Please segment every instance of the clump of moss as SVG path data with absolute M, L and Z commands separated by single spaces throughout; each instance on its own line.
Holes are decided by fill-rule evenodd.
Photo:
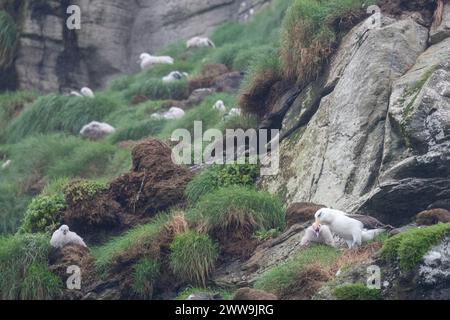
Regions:
M 106 185 L 102 183 L 95 181 L 83 180 L 79 180 L 73 182 L 69 184 L 64 188 L 64 192 L 68 203 L 75 204 L 80 202 L 92 200 L 95 195 L 99 192 L 106 189 Z
M 201 234 L 193 231 L 189 231 L 176 236 L 170 247 L 171 251 L 170 256 L 170 266 L 174 273 L 184 280 L 193 282 L 194 284 L 199 285 L 206 286 L 206 281 L 210 273 L 213 269 L 219 254 L 219 250 L 217 244 L 212 241 L 207 235 Z
M 386 241 L 381 251 L 381 257 L 388 262 L 399 261 L 400 269 L 404 272 L 411 272 L 422 260 L 424 255 L 430 250 L 432 246 L 437 245 L 450 231 L 450 223 L 439 224 L 424 228 L 419 228 L 410 230 L 394 236 Z
M 354 284 L 347 284 L 336 287 L 333 293 L 336 298 L 340 300 L 382 300 L 381 290 L 379 289 L 369 288 L 362 283 L 356 283 Z

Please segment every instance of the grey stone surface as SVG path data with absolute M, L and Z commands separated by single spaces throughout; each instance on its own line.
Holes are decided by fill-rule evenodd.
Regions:
M 20 40 L 20 47 L 16 63 L 20 87 L 24 89 L 40 90 L 45 92 L 60 91 L 87 86 L 94 88 L 103 87 L 110 80 L 119 74 L 138 72 L 139 68 L 136 62 L 141 52 L 154 53 L 166 45 L 198 35 L 208 35 L 216 26 L 231 20 L 248 20 L 253 13 L 269 4 L 270 0 L 142 0 L 135 1 L 119 0 L 86 0 L 62 1 L 50 0 L 45 2 L 32 2 L 26 12 L 23 24 L 23 33 Z M 67 18 L 66 9 L 69 4 L 79 5 L 81 9 L 81 30 L 70 31 L 64 26 Z

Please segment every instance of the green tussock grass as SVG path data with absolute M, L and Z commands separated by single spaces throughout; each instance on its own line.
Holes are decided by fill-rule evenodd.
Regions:
M 166 120 L 153 119 L 149 119 L 131 123 L 117 130 L 111 135 L 108 138 L 109 141 L 114 144 L 123 141 L 132 140 L 136 141 L 145 138 L 158 135 L 162 131 L 166 124 Z
M 143 248 L 150 247 L 153 243 L 160 230 L 164 223 L 166 223 L 168 219 L 168 215 L 164 214 L 160 214 L 153 222 L 136 227 L 122 235 L 114 238 L 102 245 L 92 249 L 92 254 L 95 259 L 95 263 L 96 267 L 99 271 L 104 273 L 108 271 L 110 267 L 113 263 L 115 258 L 126 252 L 135 248 L 141 247 Z
M 361 283 L 357 283 L 353 284 L 347 284 L 339 286 L 335 288 L 333 293 L 335 297 L 339 300 L 382 300 L 381 291 L 382 290 L 378 289 L 368 288 L 365 284 Z
M 156 100 L 163 100 L 167 99 L 182 100 L 188 98 L 187 80 L 181 80 L 169 83 L 164 83 L 161 79 L 155 78 L 151 78 L 131 83 L 129 87 L 124 91 L 125 98 L 129 101 L 135 96 L 144 96 L 149 99 Z
M 62 286 L 61 280 L 49 271 L 47 265 L 48 254 L 50 249 L 49 240 L 49 236 L 41 234 L 26 234 L 6 237 L 0 237 L 0 298 L 5 300 L 26 299 L 40 300 L 57 298 L 61 292 Z
M 322 67 L 333 52 L 342 34 L 347 31 L 339 22 L 344 18 L 357 23 L 364 12 L 363 6 L 369 6 L 377 1 L 353 0 L 331 0 L 327 1 L 313 0 L 296 0 L 289 9 L 283 21 L 281 54 L 283 65 L 284 76 L 289 79 L 299 79 L 304 82 L 312 80 L 321 72 Z
M 223 118 L 223 114 L 219 110 L 213 109 L 213 106 L 217 100 L 222 100 L 227 108 L 230 109 L 234 106 L 235 100 L 233 96 L 228 94 L 221 93 L 209 96 L 198 106 L 186 112 L 185 116 L 179 119 L 167 122 L 167 124 L 164 128 L 160 136 L 166 138 L 170 137 L 174 130 L 179 129 L 187 129 L 193 138 L 194 130 L 194 121 L 202 121 L 203 132 L 211 128 L 218 128 Z
M 119 107 L 116 100 L 106 95 L 97 94 L 93 99 L 89 98 L 52 95 L 40 97 L 17 117 L 12 122 L 7 129 L 8 143 L 15 143 L 28 136 L 56 132 L 64 132 L 78 135 L 81 128 L 92 121 L 102 121 L 109 114 Z
M 133 272 L 132 276 L 133 278 L 133 282 L 132 286 L 134 291 L 141 297 L 151 299 L 153 292 L 153 285 L 159 276 L 161 267 L 159 261 L 151 258 L 141 258 L 133 267 Z
M 0 143 L 5 142 L 6 140 L 5 132 L 8 124 L 16 117 L 21 113 L 25 106 L 36 99 L 36 94 L 32 92 L 26 91 L 17 91 L 15 92 L 7 92 L 0 95 Z
M 190 222 L 206 232 L 213 234 L 217 232 L 228 231 L 239 229 L 251 230 L 256 231 L 262 229 L 282 229 L 285 224 L 285 212 L 281 201 L 277 197 L 264 192 L 260 192 L 252 188 L 237 186 L 225 187 L 204 195 L 188 213 L 188 219 Z
M 299 276 L 308 266 L 313 265 L 319 266 L 325 269 L 332 265 L 340 255 L 337 249 L 327 246 L 317 245 L 301 251 L 295 255 L 292 259 L 281 265 L 271 269 L 263 274 L 256 282 L 254 286 L 255 288 L 263 290 L 282 296 L 284 292 L 294 285 Z
M 435 245 L 439 244 L 450 231 L 450 223 L 439 224 L 428 227 L 413 229 L 394 236 L 390 238 L 385 242 L 381 252 L 381 257 L 387 261 L 392 262 L 398 261 L 400 268 L 403 272 L 408 272 L 413 271 L 416 266 L 422 261 L 425 254 Z
M 234 185 L 247 186 L 252 186 L 259 174 L 259 169 L 258 165 L 246 164 L 231 164 L 229 165 L 215 165 L 203 171 L 192 179 L 193 180 L 187 185 L 185 193 L 188 201 L 192 204 L 196 202 L 205 194 L 216 190 L 221 187 L 225 187 Z
M 0 10 L 0 69 L 9 66 L 12 62 L 15 52 L 19 36 L 19 34 L 15 23 L 12 17 L 4 10 Z
M 177 235 L 170 246 L 170 265 L 174 274 L 185 280 L 197 285 L 206 286 L 206 281 L 210 273 L 213 269 L 219 254 L 218 245 L 211 240 L 207 235 L 202 234 L 192 231 L 188 231 L 188 232 Z

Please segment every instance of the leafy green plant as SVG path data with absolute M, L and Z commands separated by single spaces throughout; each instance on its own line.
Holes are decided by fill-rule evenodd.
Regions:
M 22 225 L 19 230 L 20 233 L 52 232 L 60 222 L 62 213 L 66 206 L 64 195 L 62 194 L 46 195 L 41 195 L 33 199 L 26 212 Z
M 170 265 L 174 273 L 184 280 L 190 281 L 196 284 L 206 286 L 206 281 L 210 273 L 213 269 L 219 253 L 218 246 L 206 235 L 191 231 L 177 235 L 170 246 L 171 251 L 170 256 Z

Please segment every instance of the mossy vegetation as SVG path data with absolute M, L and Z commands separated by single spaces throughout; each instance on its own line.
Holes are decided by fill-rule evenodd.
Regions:
M 199 285 L 206 286 L 206 281 L 209 275 L 214 268 L 219 252 L 218 245 L 211 240 L 207 235 L 198 233 L 194 231 L 190 231 L 177 235 L 170 246 L 170 266 L 175 275 L 195 285 Z
M 356 283 L 354 284 L 349 284 L 341 285 L 335 288 L 333 293 L 335 297 L 339 300 L 382 300 L 381 289 L 368 288 L 366 284 L 360 283 Z
M 433 246 L 438 244 L 450 231 L 450 223 L 445 224 L 439 224 L 428 227 L 413 229 L 394 236 L 386 241 L 381 251 L 381 257 L 387 261 L 392 262 L 398 261 L 400 268 L 403 272 L 409 272 L 414 270 L 423 259 L 424 256 Z

